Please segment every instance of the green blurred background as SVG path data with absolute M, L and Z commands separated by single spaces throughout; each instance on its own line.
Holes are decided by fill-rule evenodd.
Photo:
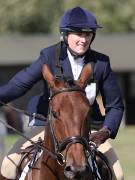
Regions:
M 11 33 L 15 32 L 26 33 L 54 33 L 58 32 L 58 26 L 57 26 L 60 17 L 66 9 L 71 8 L 75 6 L 80 6 L 92 11 L 96 16 L 99 22 L 105 27 L 102 32 L 131 32 L 135 31 L 135 0 L 116 0 L 118 1 L 110 0 L 72 0 L 26 0 L 0 0 L 0 33 Z

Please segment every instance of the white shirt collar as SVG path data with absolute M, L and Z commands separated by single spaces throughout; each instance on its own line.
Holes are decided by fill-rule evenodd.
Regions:
M 71 65 L 72 71 L 74 78 L 74 80 L 77 80 L 79 77 L 83 67 L 84 63 L 84 57 L 80 57 L 75 59 L 74 56 L 73 57 L 68 49 L 67 48 L 67 52 L 69 60 Z
M 79 77 L 84 65 L 84 57 L 79 58 L 75 59 L 74 58 L 71 54 L 67 48 L 67 52 L 68 56 L 71 66 L 74 79 L 75 80 L 77 80 Z M 95 102 L 96 92 L 96 83 L 92 83 L 89 85 L 87 85 L 86 89 L 85 87 L 86 95 L 91 105 L 92 103 L 93 105 L 94 100 Z
M 84 57 L 85 56 L 81 57 L 75 59 L 73 55 L 72 55 L 68 49 L 67 48 L 67 53 L 70 61 L 72 61 L 72 60 L 77 62 L 75 63 L 82 63 L 82 65 L 84 61 Z

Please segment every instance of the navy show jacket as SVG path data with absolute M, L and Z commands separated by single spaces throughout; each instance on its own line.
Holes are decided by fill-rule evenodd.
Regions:
M 115 138 L 119 128 L 123 114 L 124 108 L 121 93 L 117 83 L 116 78 L 110 66 L 110 61 L 108 56 L 90 49 L 86 55 L 85 59 L 85 63 L 87 63 L 91 61 L 94 61 L 94 65 L 93 74 L 94 78 L 98 83 L 98 89 L 100 92 L 102 96 L 103 102 L 105 109 L 105 113 L 106 113 L 103 125 L 104 126 L 108 127 L 111 131 L 111 138 Z M 43 80 L 42 72 L 42 68 L 43 64 L 47 64 L 54 75 L 57 73 L 56 70 L 55 52 L 56 48 L 57 45 L 53 45 L 49 47 L 42 50 L 38 59 L 29 66 L 25 68 L 19 72 L 6 84 L 0 87 L 0 100 L 6 103 L 11 101 L 23 95 L 29 90 L 31 89 L 34 84 L 40 80 Z M 60 63 L 63 69 L 64 75 L 67 76 L 73 77 L 72 71 L 69 59 L 68 58 L 66 45 L 65 44 L 61 47 L 60 56 Z M 94 120 L 98 121 L 100 116 L 99 114 L 100 114 L 99 110 L 97 107 L 96 103 L 94 103 L 93 108 L 94 116 L 93 114 Z M 45 84 L 43 93 L 44 97 L 49 98 L 48 91 L 48 87 L 47 89 L 46 83 L 43 84 Z

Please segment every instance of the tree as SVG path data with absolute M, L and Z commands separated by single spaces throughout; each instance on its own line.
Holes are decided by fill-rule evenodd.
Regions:
M 45 33 L 50 33 L 54 22 L 55 22 L 62 10 L 62 0 L 39 0 L 12 0 L 1 0 L 0 3 L 0 20 L 1 24 L 0 28 L 0 32 L 13 32 L 32 33 L 36 33 L 36 32 L 40 33 L 44 32 Z

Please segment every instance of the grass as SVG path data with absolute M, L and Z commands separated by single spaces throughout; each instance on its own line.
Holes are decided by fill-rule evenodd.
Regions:
M 120 161 L 124 172 L 125 180 L 134 180 L 135 178 L 135 154 L 134 156 L 135 150 L 135 126 L 133 126 L 129 127 L 121 128 L 115 141 L 111 141 L 112 144 L 114 148 L 115 149 Z
M 112 144 L 118 156 L 122 166 L 124 172 L 125 180 L 134 180 L 135 178 L 135 154 L 134 156 L 135 150 L 135 126 L 130 126 L 132 127 L 128 127 L 122 128 L 120 129 L 116 139 L 115 140 L 111 140 L 111 144 Z M 15 135 L 11 135 L 7 137 L 5 141 L 6 147 L 6 151 L 13 145 L 18 138 L 19 137 Z

